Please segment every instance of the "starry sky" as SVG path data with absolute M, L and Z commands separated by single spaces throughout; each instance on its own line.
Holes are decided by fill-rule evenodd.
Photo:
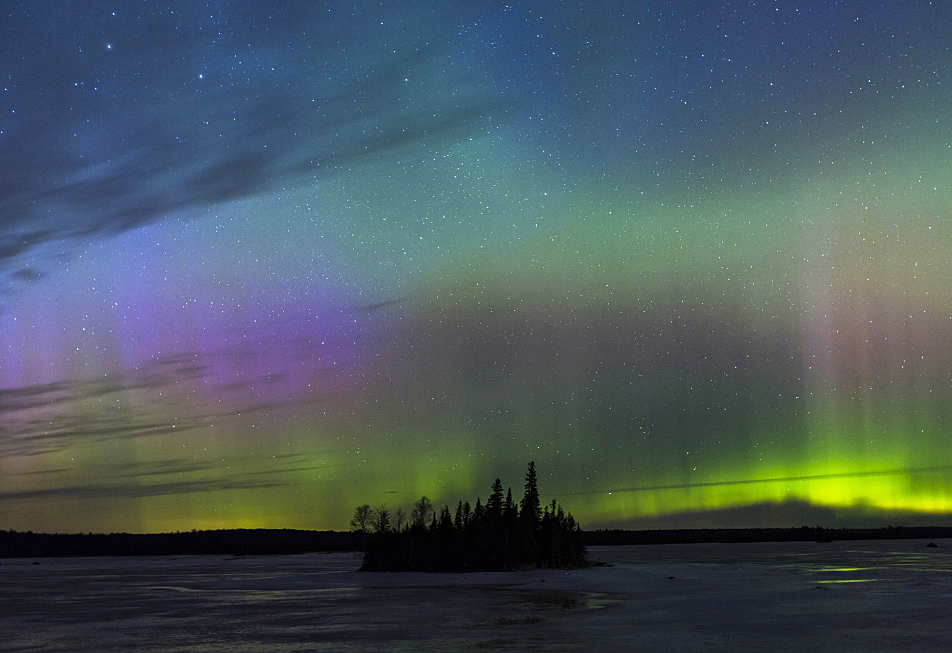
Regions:
M 440 506 L 485 496 L 497 476 L 520 497 L 526 463 L 535 460 L 543 499 L 557 498 L 586 528 L 952 524 L 952 8 L 946 2 L 600 0 L 305 2 L 0 1 L 0 528 L 56 532 L 150 532 L 218 528 L 346 529 L 357 504 L 408 506 L 423 493 Z

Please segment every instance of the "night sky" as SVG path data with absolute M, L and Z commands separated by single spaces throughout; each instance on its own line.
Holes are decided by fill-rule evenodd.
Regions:
M 486 497 L 496 476 L 521 497 L 526 463 L 535 460 L 543 502 L 555 497 L 586 527 L 872 525 L 952 522 L 952 5 L 919 1 L 590 1 L 176 2 L 0 1 L 0 529 L 146 532 L 239 527 L 346 529 L 357 504 L 406 508 L 423 493 L 439 506 Z

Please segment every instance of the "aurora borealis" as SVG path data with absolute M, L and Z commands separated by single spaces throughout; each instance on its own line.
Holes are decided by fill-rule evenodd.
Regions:
M 345 529 L 356 504 L 407 506 L 424 492 L 439 506 L 486 495 L 494 478 L 520 493 L 525 464 L 535 460 L 543 499 L 555 497 L 586 527 L 952 524 L 952 7 L 936 2 L 464 2 L 83 2 L 0 3 L 0 528 L 57 532 L 146 532 L 239 527 Z

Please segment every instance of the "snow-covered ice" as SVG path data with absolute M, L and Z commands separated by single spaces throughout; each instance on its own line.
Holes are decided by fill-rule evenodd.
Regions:
M 0 651 L 138 650 L 143 651 L 439 650 L 652 651 L 952 651 L 948 607 L 952 598 L 952 542 L 941 540 L 928 549 L 924 540 L 817 543 L 723 544 L 591 548 L 590 557 L 612 565 L 579 570 L 544 570 L 514 573 L 414 574 L 357 572 L 361 559 L 353 553 L 262 557 L 191 556 L 162 558 L 0 559 Z

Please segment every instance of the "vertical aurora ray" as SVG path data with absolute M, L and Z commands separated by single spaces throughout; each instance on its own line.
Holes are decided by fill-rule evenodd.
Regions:
M 947 37 L 948 8 L 921 4 L 902 12 L 857 2 L 787 8 L 698 8 L 691 3 L 608 3 L 588 15 L 539 1 L 516 7 L 397 4 L 380 14 L 346 14 L 294 2 L 265 13 L 222 5 L 212 19 L 183 2 L 174 14 L 111 15 L 83 2 L 69 20 L 23 13 L 8 17 L 16 35 L 0 53 L 8 70 L 0 106 L 0 249 L 0 528 L 64 531 L 151 531 L 227 527 L 346 528 L 355 504 L 406 506 L 424 492 L 440 506 L 485 495 L 496 476 L 518 494 L 527 460 L 536 460 L 542 494 L 559 499 L 585 526 L 798 525 L 951 521 L 952 215 Z

